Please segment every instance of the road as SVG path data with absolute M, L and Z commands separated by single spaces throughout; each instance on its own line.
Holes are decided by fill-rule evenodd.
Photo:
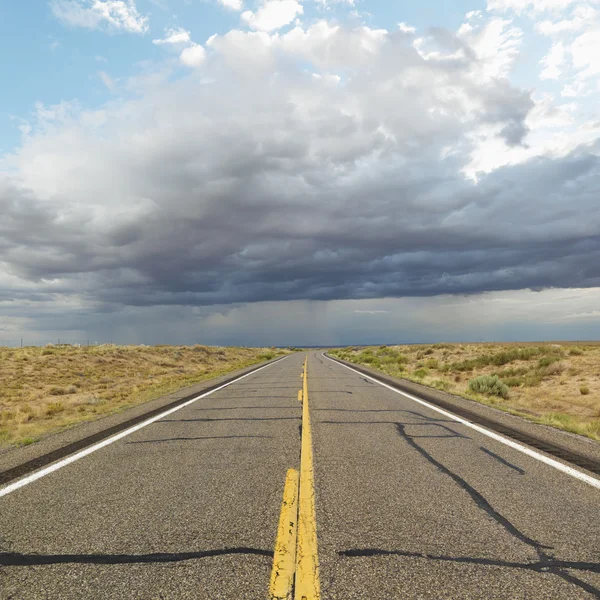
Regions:
M 322 599 L 465 598 L 600 598 L 600 491 L 593 487 L 386 388 L 322 356 L 320 352 L 309 353 L 308 382 L 314 454 L 316 513 Z M 296 354 L 254 373 L 44 477 L 0 498 L 0 599 L 141 598 L 266 599 L 286 471 L 300 465 L 302 407 L 297 398 L 304 354 Z

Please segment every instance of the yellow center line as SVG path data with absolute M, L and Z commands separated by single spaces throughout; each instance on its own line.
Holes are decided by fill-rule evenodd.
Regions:
M 307 377 L 307 358 L 304 363 L 303 392 L 302 438 L 301 453 L 298 528 L 296 562 L 295 593 L 295 600 L 319 600 L 320 594 L 319 569 L 317 543 L 314 482 L 312 435 L 310 422 Z
M 297 537 L 298 502 L 299 472 L 293 469 L 289 469 L 286 478 L 275 550 L 269 590 L 271 600 L 292 600 L 292 595 L 294 580 Z
M 269 589 L 270 600 L 292 600 L 292 593 L 295 600 L 320 600 L 319 566 L 318 561 L 315 504 L 312 437 L 308 401 L 307 358 L 304 363 L 302 376 L 303 388 L 298 393 L 298 399 L 302 404 L 302 433 L 300 467 L 300 473 L 291 468 L 287 473 Z

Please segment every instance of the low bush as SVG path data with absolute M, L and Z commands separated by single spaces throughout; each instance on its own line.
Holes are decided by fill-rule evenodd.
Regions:
M 427 374 L 428 373 L 427 369 L 423 368 L 419 368 L 421 369 L 418 369 L 413 372 L 413 376 L 420 379 L 424 378 Z
M 554 355 L 549 355 L 551 356 L 546 356 L 542 358 L 538 361 L 538 367 L 541 368 L 548 367 L 554 363 L 559 361 L 560 359 L 559 357 Z
M 560 362 L 553 362 L 548 366 L 542 369 L 543 374 L 544 376 L 561 375 L 564 370 L 564 364 Z
M 581 386 L 580 387 L 580 393 L 583 395 L 588 395 L 590 392 L 589 388 L 587 386 L 583 385 Z
M 67 394 L 67 392 L 65 388 L 57 386 L 53 386 L 49 391 L 49 395 L 63 395 Z
M 507 385 L 500 380 L 497 376 L 481 375 L 469 381 L 469 389 L 473 392 L 490 396 L 494 396 L 506 399 L 509 395 L 509 389 Z
M 574 356 L 580 356 L 584 354 L 583 350 L 580 349 L 580 348 L 574 347 L 576 348 L 571 348 L 569 351 L 569 355 Z
M 62 402 L 57 402 L 55 403 L 51 403 L 47 405 L 46 410 L 46 416 L 50 416 L 54 415 L 63 411 L 65 407 L 64 406 Z

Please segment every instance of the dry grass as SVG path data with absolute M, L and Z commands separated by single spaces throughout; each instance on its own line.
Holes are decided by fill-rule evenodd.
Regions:
M 0 348 L 0 447 L 29 444 L 46 434 L 61 430 L 83 421 L 87 421 L 140 404 L 201 381 L 274 357 L 287 351 L 251 348 L 221 348 L 201 346 L 184 347 L 166 346 L 127 346 L 103 345 L 86 348 L 68 346 L 30 347 L 20 349 Z
M 331 353 L 346 360 L 378 369 L 391 375 L 415 381 L 505 410 L 532 420 L 595 439 L 600 441 L 600 344 L 584 342 L 576 343 L 561 342 L 537 344 L 443 344 L 339 349 Z M 496 377 L 509 388 L 507 396 L 475 393 L 469 386 L 470 381 L 483 375 Z M 480 389 L 475 384 L 471 388 Z

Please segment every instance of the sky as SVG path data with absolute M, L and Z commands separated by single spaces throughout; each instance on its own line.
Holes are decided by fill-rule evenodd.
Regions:
M 600 0 L 258 0 L 34 0 L 0 4 L 0 345 L 40 344 L 52 341 L 240 345 L 339 345 L 406 342 L 600 339 Z

